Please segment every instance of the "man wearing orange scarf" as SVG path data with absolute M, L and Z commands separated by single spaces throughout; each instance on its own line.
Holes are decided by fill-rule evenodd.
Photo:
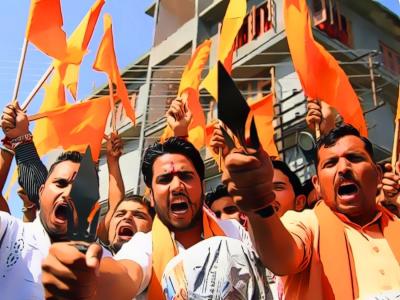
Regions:
M 387 299 L 391 297 L 399 296 L 400 284 L 400 221 L 393 215 L 377 203 L 375 199 L 378 184 L 382 176 L 381 171 L 373 160 L 372 144 L 350 125 L 343 125 L 332 130 L 319 140 L 316 160 L 317 175 L 313 177 L 314 186 L 324 201 L 319 202 L 314 209 L 301 212 L 289 212 L 281 219 L 275 214 L 265 218 L 256 215 L 248 214 L 250 224 L 255 236 L 262 232 L 264 237 L 264 242 L 270 246 L 257 250 L 264 265 L 277 275 L 283 276 L 285 299 Z M 225 182 L 235 201 L 249 200 L 257 196 L 258 186 L 268 185 L 268 177 L 273 171 L 269 158 L 265 152 L 259 151 L 251 156 L 238 152 L 229 154 L 225 159 L 226 167 Z M 253 189 L 248 188 L 248 182 L 253 182 Z
M 205 169 L 200 153 L 190 142 L 178 137 L 172 137 L 162 143 L 158 142 L 148 148 L 144 155 L 142 167 L 143 178 L 150 191 L 150 197 L 154 205 L 157 215 L 154 220 L 152 231 L 148 233 L 137 232 L 128 243 L 123 245 L 120 251 L 112 258 L 99 259 L 100 255 L 98 244 L 91 244 L 85 256 L 67 243 L 55 245 L 44 263 L 44 285 L 48 298 L 55 296 L 77 299 L 163 299 L 179 298 L 188 299 L 210 299 L 210 295 L 216 299 L 272 299 L 265 275 L 265 268 L 255 254 L 248 232 L 235 220 L 218 220 L 203 206 L 204 198 L 203 184 Z M 179 259 L 178 264 L 171 267 L 170 262 L 177 262 L 175 258 Z M 254 240 L 262 241 L 262 235 L 258 235 Z M 202 256 L 192 256 L 199 250 Z M 203 244 L 209 245 L 203 248 L 197 247 Z M 199 267 L 186 268 L 194 264 Z M 96 268 L 98 276 L 93 276 Z M 171 285 L 172 278 L 176 283 Z M 187 250 L 187 255 L 181 260 Z

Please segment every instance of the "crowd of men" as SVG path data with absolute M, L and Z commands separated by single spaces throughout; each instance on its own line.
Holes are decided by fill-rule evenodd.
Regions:
M 146 195 L 126 195 L 119 160 L 123 152 L 122 141 L 115 132 L 108 137 L 106 150 L 109 176 L 108 210 L 97 226 L 97 242 L 86 245 L 85 252 L 69 239 L 67 231 L 75 220 L 68 217 L 71 206 L 71 190 L 80 167 L 83 155 L 75 151 L 66 151 L 47 169 L 38 156 L 29 128 L 28 118 L 15 102 L 6 106 L 1 117 L 1 126 L 4 133 L 0 155 L 0 190 L 3 189 L 14 155 L 18 166 L 19 195 L 23 203 L 23 220 L 13 217 L 2 195 L 0 202 L 0 299 L 346 299 L 400 299 L 400 197 L 400 163 L 393 171 L 390 164 L 377 164 L 374 160 L 372 143 L 349 124 L 336 124 L 334 112 L 315 100 L 308 103 L 307 122 L 311 129 L 318 122 L 322 133 L 317 142 L 315 157 L 316 172 L 311 181 L 303 184 L 284 161 L 271 159 L 262 149 L 228 149 L 220 126 L 216 126 L 209 146 L 217 153 L 221 153 L 224 164 L 220 185 L 207 193 L 204 186 L 205 166 L 199 151 L 187 140 L 191 114 L 185 102 L 177 97 L 167 110 L 167 121 L 175 136 L 148 147 L 143 155 L 141 172 L 148 191 Z

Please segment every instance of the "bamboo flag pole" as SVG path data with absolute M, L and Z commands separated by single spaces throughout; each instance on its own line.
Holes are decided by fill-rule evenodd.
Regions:
M 400 111 L 400 83 L 399 86 L 399 91 L 397 105 L 397 110 L 395 118 L 395 128 L 393 144 L 392 155 L 391 163 L 392 167 L 392 171 L 395 172 L 395 166 L 398 159 L 398 151 L 399 135 L 399 131 L 400 123 L 399 125 Z
M 398 148 L 399 130 L 399 121 L 396 117 L 395 124 L 395 128 L 393 144 L 392 155 L 391 161 L 392 169 L 393 173 L 395 171 L 395 167 L 398 157 Z
M 54 66 L 55 65 L 51 64 L 46 71 L 42 76 L 36 85 L 31 92 L 24 101 L 21 107 L 21 108 L 24 112 L 35 96 L 54 70 Z
M 111 78 L 108 78 L 109 91 L 110 99 L 111 113 L 113 114 L 111 115 L 112 121 L 112 131 L 115 132 L 116 132 L 116 115 L 115 110 L 114 97 L 113 84 L 111 80 Z
M 13 94 L 12 99 L 13 102 L 17 101 L 18 94 L 24 66 L 26 55 L 28 44 L 28 40 L 25 36 L 21 52 L 18 69 L 15 82 Z

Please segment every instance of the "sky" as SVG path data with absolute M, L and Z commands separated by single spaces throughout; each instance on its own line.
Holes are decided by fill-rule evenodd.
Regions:
M 145 14 L 145 10 L 156 0 L 106 0 L 106 4 L 104 5 L 91 41 L 89 45 L 89 52 L 85 57 L 82 64 L 80 74 L 80 80 L 78 84 L 78 99 L 84 99 L 92 93 L 95 87 L 99 88 L 107 82 L 106 74 L 91 69 L 103 32 L 103 14 L 107 13 L 111 15 L 113 23 L 114 42 L 119 68 L 123 69 L 147 52 L 151 48 L 153 37 L 154 19 Z M 0 112 L 4 106 L 10 102 L 13 92 L 25 31 L 29 8 L 30 0 L 0 0 Z M 21 104 L 32 90 L 40 78 L 50 65 L 52 60 L 47 56 L 36 49 L 33 45 L 29 45 L 27 52 L 18 99 Z M 61 0 L 64 24 L 63 29 L 69 35 L 81 21 L 95 0 Z M 15 186 L 9 198 L 9 204 L 12 214 L 18 217 L 22 217 L 22 202 L 15 193 Z M 42 90 L 33 100 L 28 109 L 28 115 L 38 112 L 43 96 Z M 4 187 L 3 194 L 7 191 L 8 183 Z M 0 137 L 4 138 L 2 132 Z
M 133 62 L 151 48 L 153 37 L 154 19 L 146 15 L 145 11 L 155 0 L 106 0 L 100 17 L 89 47 L 89 52 L 85 57 L 81 66 L 80 79 L 78 86 L 78 99 L 83 99 L 90 95 L 95 88 L 99 88 L 107 82 L 106 74 L 94 71 L 91 67 L 100 41 L 103 33 L 103 13 L 109 13 L 113 20 L 113 27 L 115 47 L 119 68 L 123 69 Z M 0 0 L 0 111 L 11 100 L 25 31 L 26 22 L 28 15 L 30 0 Z M 51 59 L 37 50 L 34 46 L 30 45 L 28 49 L 18 99 L 22 103 L 51 63 Z M 61 0 L 64 23 L 64 29 L 68 36 L 79 23 L 95 0 Z M 9 204 L 13 215 L 21 217 L 22 202 L 15 193 L 15 186 L 10 196 Z M 28 108 L 28 115 L 37 113 L 44 94 L 41 90 Z M 385 0 L 380 2 L 400 16 L 400 5 L 399 0 Z M 8 188 L 6 183 L 3 193 Z

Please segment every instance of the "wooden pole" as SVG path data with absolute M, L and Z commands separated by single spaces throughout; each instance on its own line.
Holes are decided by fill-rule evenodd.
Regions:
M 319 139 L 321 135 L 320 128 L 320 124 L 316 122 L 315 125 L 315 132 L 316 140 L 317 140 Z
M 370 75 L 371 85 L 373 100 L 373 101 L 375 108 L 378 104 L 377 105 L 376 88 L 374 76 L 373 65 L 372 56 L 373 55 L 369 54 L 368 59 Z
M 25 37 L 24 39 L 23 46 L 22 46 L 18 69 L 15 82 L 13 94 L 12 99 L 12 101 L 16 101 L 18 96 L 19 89 L 23 71 L 26 55 L 28 45 L 28 41 Z
M 395 167 L 398 157 L 398 148 L 399 130 L 399 120 L 396 119 L 395 124 L 395 129 L 393 142 L 392 155 L 391 163 L 392 167 L 392 171 L 395 172 Z
M 21 108 L 24 112 L 35 96 L 54 70 L 54 68 L 53 64 L 51 64 L 46 71 L 42 76 L 36 85 L 31 92 L 24 101 L 21 107 Z
M 112 122 L 112 132 L 116 133 L 116 117 L 115 108 L 114 97 L 113 84 L 110 78 L 108 78 L 109 89 L 110 101 L 111 110 L 112 116 L 111 114 Z

